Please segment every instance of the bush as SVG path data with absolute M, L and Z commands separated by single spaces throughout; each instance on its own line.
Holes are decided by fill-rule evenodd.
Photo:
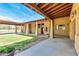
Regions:
M 8 46 L 1 46 L 0 49 L 0 53 L 9 53 L 14 50 L 14 47 Z
M 19 42 L 17 42 L 13 44 L 9 45 L 10 46 L 14 47 L 15 49 L 16 50 L 21 51 L 27 48 L 24 47 L 28 45 L 26 44 L 28 44 L 37 40 L 38 39 L 34 37 L 33 39 L 30 39 Z

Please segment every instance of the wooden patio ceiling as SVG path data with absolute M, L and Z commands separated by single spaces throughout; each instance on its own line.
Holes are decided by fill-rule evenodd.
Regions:
M 25 3 L 23 4 L 29 7 L 40 14 L 44 16 L 46 16 L 52 19 L 55 18 L 64 17 L 65 16 L 69 16 L 71 11 L 72 5 L 72 3 Z

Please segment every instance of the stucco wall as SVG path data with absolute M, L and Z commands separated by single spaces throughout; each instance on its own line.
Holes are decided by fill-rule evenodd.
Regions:
M 43 27 L 44 34 L 46 34 L 46 30 L 45 32 L 47 26 L 48 30 L 47 32 L 49 33 L 49 29 L 50 25 L 49 27 L 50 23 L 49 20 L 40 20 L 42 21 L 37 21 L 37 24 L 45 24 L 41 27 Z M 38 29 L 38 34 L 42 33 L 41 32 L 41 29 L 39 27 Z
M 74 3 L 73 5 L 70 16 L 70 38 L 71 40 L 75 40 L 75 23 L 76 25 L 75 21 L 76 23 L 76 17 L 75 19 L 76 15 L 73 15 L 75 11 L 76 7 Z
M 60 36 L 67 36 L 68 38 L 69 34 L 69 24 L 70 20 L 69 22 L 69 17 L 60 17 L 62 18 L 58 18 L 54 19 L 54 35 L 55 37 Z M 57 30 L 56 27 L 57 25 L 61 25 L 64 24 L 65 25 L 65 29 L 63 30 Z
M 45 30 L 47 26 L 48 30 L 48 34 L 50 30 L 50 21 L 45 19 L 46 20 L 43 20 L 37 21 L 37 24 L 44 24 L 43 29 L 45 35 L 46 33 L 46 31 Z M 32 34 L 35 34 L 36 28 L 36 22 L 29 22 L 28 24 L 31 24 L 31 30 Z M 41 31 L 38 27 L 38 34 L 42 32 Z M 27 23 L 23 25 L 26 25 L 24 27 L 27 28 L 26 26 Z
M 34 34 L 35 32 L 35 22 L 30 22 L 28 23 L 24 24 L 25 32 L 27 31 L 26 28 L 27 30 L 27 24 L 28 24 L 28 30 L 29 32 L 29 24 L 31 24 L 31 33 Z
M 71 22 L 70 29 L 71 29 L 70 34 L 70 39 L 73 39 L 75 43 L 74 43 L 77 54 L 79 55 L 79 4 L 73 4 L 73 5 L 70 17 Z M 73 21 L 75 24 L 73 28 Z M 72 32 L 75 31 L 75 33 Z M 75 38 L 75 39 L 74 40 L 74 38 Z
M 36 29 L 35 25 L 36 27 L 35 22 L 32 22 L 31 25 L 31 30 L 32 34 L 34 34 Z
M 76 10 L 76 15 L 74 16 L 76 18 L 76 29 L 75 30 L 76 30 L 76 33 L 75 33 L 75 48 L 78 55 L 79 55 L 79 4 L 74 4 L 73 8 L 74 6 L 77 7 L 75 9 Z M 75 16 L 76 16 L 76 17 Z

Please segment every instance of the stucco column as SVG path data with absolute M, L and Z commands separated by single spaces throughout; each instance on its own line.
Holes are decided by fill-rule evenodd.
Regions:
M 29 24 L 26 24 L 26 34 L 29 34 Z
M 24 30 L 24 25 L 21 25 L 21 31 L 23 34 Z
M 50 38 L 53 38 L 53 20 L 50 20 Z
M 15 33 L 17 33 L 17 25 L 15 25 Z
M 21 26 L 21 34 L 22 32 L 22 24 Z
M 37 37 L 38 33 L 38 25 L 36 20 L 36 27 L 35 34 Z

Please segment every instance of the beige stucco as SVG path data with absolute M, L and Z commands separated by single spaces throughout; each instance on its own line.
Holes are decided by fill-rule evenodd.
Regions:
M 58 18 L 54 19 L 54 36 L 56 37 L 59 36 L 57 37 L 61 36 L 65 36 L 68 37 L 69 35 L 69 24 L 70 20 L 69 17 L 60 17 L 62 18 Z M 65 25 L 65 29 L 63 30 L 57 30 L 56 27 L 58 25 L 63 25 L 61 24 Z
M 46 33 L 45 29 L 47 26 L 48 30 L 48 34 L 50 30 L 49 26 L 50 28 L 49 24 L 50 26 L 50 21 L 48 19 L 44 19 L 46 20 L 37 21 L 38 24 L 44 24 L 43 29 L 45 35 Z M 38 29 L 38 33 L 40 34 L 41 30 L 42 29 Z
M 75 24 L 76 29 L 74 30 L 76 30 L 75 37 L 75 48 L 78 55 L 79 55 L 79 4 L 74 4 L 76 8 L 75 7 L 76 13 L 75 17 L 76 15 L 75 19 L 76 17 L 76 26 Z
M 54 33 L 54 21 L 52 20 L 50 20 L 50 28 L 49 26 L 50 30 L 50 38 L 53 38 L 54 36 L 53 31 Z
M 53 38 L 53 20 L 45 19 L 39 21 L 29 22 L 24 24 L 24 29 L 26 30 L 24 30 L 26 34 L 30 34 L 41 35 L 41 30 L 42 32 L 41 28 L 38 28 L 38 24 L 45 24 L 41 27 L 43 27 L 43 33 L 44 31 L 43 35 L 47 35 L 51 38 Z M 29 24 L 31 24 L 31 33 L 27 33 L 29 32 Z M 46 32 L 46 28 L 47 26 L 47 30 Z
M 31 31 L 33 35 L 36 31 L 36 23 L 34 22 L 29 23 L 31 24 Z
M 76 4 L 73 4 L 73 6 L 71 11 L 70 20 L 72 21 L 70 22 L 70 39 L 74 40 L 75 49 L 76 49 L 77 54 L 79 55 L 79 4 L 76 3 Z M 75 12 L 75 13 L 74 13 Z M 73 13 L 74 13 L 74 14 Z
M 48 34 L 51 37 L 53 38 L 53 34 L 55 35 L 62 35 L 67 37 L 69 36 L 69 22 L 70 22 L 70 17 L 61 17 L 61 18 L 56 18 L 56 19 L 50 20 L 50 19 L 44 19 L 45 20 L 35 21 L 35 22 L 29 22 L 28 24 L 31 24 L 31 31 L 32 33 L 29 34 L 34 34 L 37 35 L 37 34 L 41 34 L 41 28 L 38 28 L 38 26 L 37 26 L 38 24 L 45 24 L 42 26 L 43 27 L 43 32 L 44 32 L 44 34 Z M 56 30 L 55 26 L 56 27 L 56 25 L 63 24 L 65 25 L 65 30 Z M 46 32 L 46 27 L 48 28 L 48 31 Z M 53 31 L 55 32 L 53 33 Z M 26 27 L 27 28 L 27 26 Z M 27 24 L 27 23 L 26 23 Z M 37 25 L 36 24 L 37 24 Z M 29 26 L 29 25 L 28 26 Z M 29 30 L 29 29 L 28 30 Z M 61 33 L 61 34 L 60 34 Z
M 70 33 L 70 38 L 71 40 L 75 40 L 75 24 L 76 18 L 75 20 L 76 15 L 74 15 L 73 17 L 72 12 L 74 12 L 76 8 L 75 4 L 73 4 L 73 5 L 70 16 L 70 31 L 69 35 Z

